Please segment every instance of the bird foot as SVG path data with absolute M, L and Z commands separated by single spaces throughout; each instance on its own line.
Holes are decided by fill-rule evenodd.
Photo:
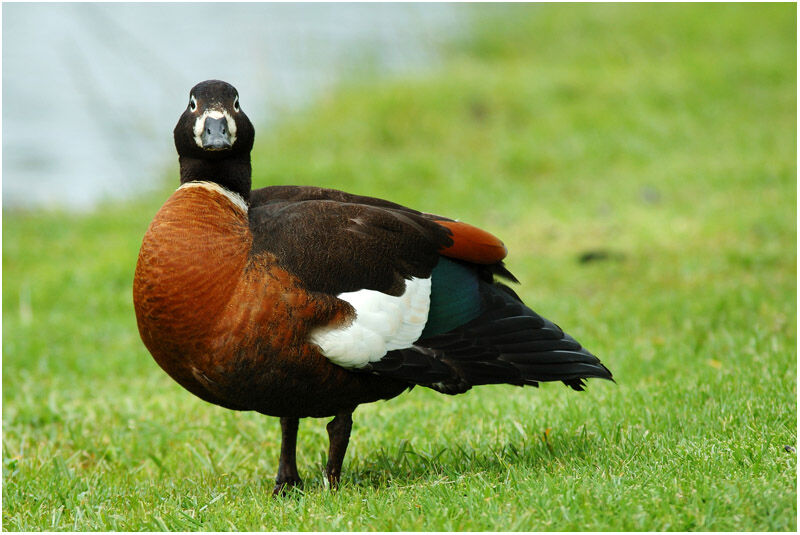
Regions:
M 302 481 L 298 478 L 289 478 L 282 480 L 276 480 L 276 484 L 273 490 L 273 497 L 281 496 L 281 497 L 285 496 L 295 488 L 302 489 Z
M 326 471 L 326 478 L 328 485 L 329 490 L 333 491 L 337 491 L 339 489 L 340 477 L 339 473 L 335 474 Z

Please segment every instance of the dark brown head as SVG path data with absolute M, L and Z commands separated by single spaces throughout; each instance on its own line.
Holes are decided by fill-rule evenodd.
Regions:
M 207 80 L 196 85 L 191 90 L 187 108 L 180 117 L 174 131 L 174 139 L 181 167 L 181 183 L 200 180 L 215 182 L 247 199 L 250 191 L 250 155 L 254 140 L 254 127 L 240 106 L 238 92 L 232 85 L 220 80 Z

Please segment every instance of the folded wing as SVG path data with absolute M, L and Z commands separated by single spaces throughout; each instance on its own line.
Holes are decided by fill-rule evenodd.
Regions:
M 250 223 L 254 238 L 253 254 L 268 251 L 311 290 L 334 295 L 352 305 L 356 316 L 350 325 L 321 327 L 310 338 L 332 362 L 354 370 L 373 373 L 418 384 L 449 394 L 461 393 L 478 384 L 502 383 L 537 386 L 541 381 L 561 381 L 577 390 L 583 389 L 585 377 L 613 378 L 601 362 L 557 326 L 529 309 L 511 289 L 494 279 L 498 276 L 517 281 L 501 264 L 507 250 L 499 239 L 475 226 L 430 214 L 425 214 L 388 201 L 321 188 L 292 186 L 276 186 L 254 191 L 251 197 Z

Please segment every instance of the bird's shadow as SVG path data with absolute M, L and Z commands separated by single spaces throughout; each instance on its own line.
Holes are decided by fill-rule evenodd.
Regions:
M 343 491 L 348 487 L 366 487 L 377 489 L 423 485 L 452 483 L 460 479 L 479 475 L 493 479 L 493 475 L 501 477 L 515 467 L 524 466 L 533 469 L 550 465 L 563 458 L 578 459 L 590 459 L 592 449 L 597 447 L 583 429 L 575 436 L 564 437 L 554 440 L 547 431 L 537 435 L 527 435 L 518 439 L 473 445 L 456 444 L 443 440 L 427 444 L 424 448 L 416 447 L 406 440 L 402 440 L 393 447 L 373 451 L 365 456 L 356 455 L 345 463 L 341 483 Z M 323 475 L 323 454 L 319 462 L 314 465 L 314 474 L 306 474 L 303 493 L 327 491 L 327 483 Z

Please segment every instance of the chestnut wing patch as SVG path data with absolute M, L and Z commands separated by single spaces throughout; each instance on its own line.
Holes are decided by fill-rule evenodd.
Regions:
M 507 256 L 507 249 L 501 240 L 488 232 L 474 226 L 458 221 L 441 220 L 437 222 L 451 231 L 453 243 L 441 251 L 442 255 L 481 265 L 491 265 L 502 261 Z

